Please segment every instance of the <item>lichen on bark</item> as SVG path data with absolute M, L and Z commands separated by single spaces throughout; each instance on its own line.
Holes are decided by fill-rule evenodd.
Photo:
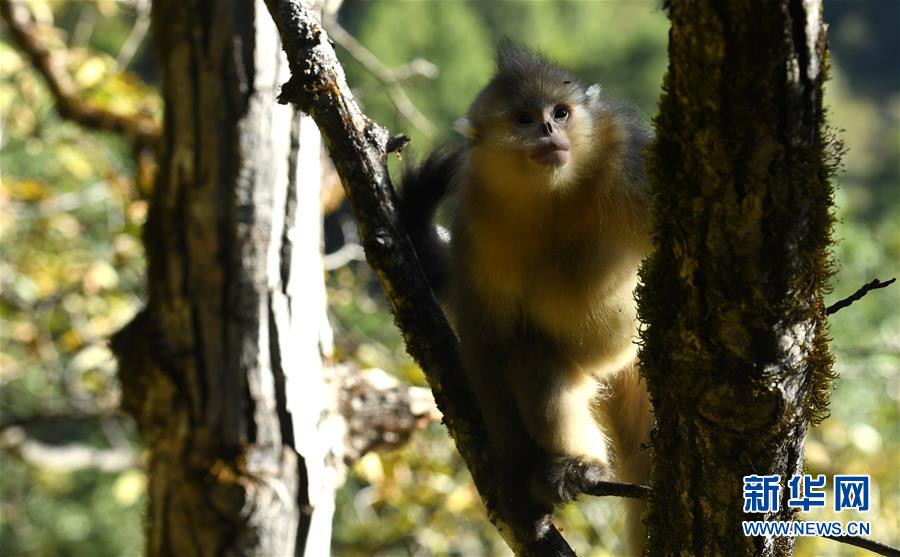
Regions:
M 821 99 L 825 73 L 825 30 L 815 3 L 792 0 L 775 2 L 687 0 L 670 3 L 670 62 L 656 123 L 657 137 L 647 157 L 654 195 L 655 252 L 644 264 L 638 297 L 643 328 L 641 362 L 658 420 L 653 438 L 652 503 L 647 517 L 650 554 L 788 555 L 793 544 L 788 540 L 767 541 L 743 536 L 742 475 L 779 473 L 784 480 L 802 470 L 802 452 L 807 426 L 825 416 L 832 377 L 823 295 L 831 269 L 832 179 L 839 151 L 825 123 Z M 791 519 L 785 504 L 779 512 L 754 518 Z

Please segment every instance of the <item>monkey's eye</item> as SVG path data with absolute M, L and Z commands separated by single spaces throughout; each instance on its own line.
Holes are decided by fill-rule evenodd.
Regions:
M 553 117 L 557 120 L 564 120 L 569 116 L 569 112 L 567 108 L 563 106 L 557 106 L 554 110 Z
M 533 117 L 528 113 L 524 112 L 516 115 L 515 121 L 519 125 L 525 126 L 534 123 Z

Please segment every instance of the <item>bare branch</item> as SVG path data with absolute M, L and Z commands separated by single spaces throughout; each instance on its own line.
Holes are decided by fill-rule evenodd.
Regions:
M 323 266 L 326 271 L 334 271 L 343 267 L 354 261 L 366 261 L 365 252 L 361 245 L 354 243 L 345 243 L 336 251 L 323 255 Z
M 876 278 L 859 289 L 850 296 L 839 301 L 827 307 L 826 311 L 826 315 L 831 315 L 851 305 L 851 304 L 865 296 L 869 291 L 886 287 L 894 283 L 897 278 L 891 278 L 890 280 L 883 282 Z
M 77 88 L 57 57 L 47 50 L 38 38 L 33 18 L 24 3 L 7 0 L 0 0 L 0 12 L 7 24 L 11 35 L 18 47 L 28 55 L 34 68 L 44 77 L 52 94 L 56 100 L 59 113 L 64 117 L 89 128 L 119 133 L 131 138 L 139 143 L 147 145 L 153 144 L 160 135 L 160 127 L 152 118 L 139 114 L 128 115 L 115 112 L 96 106 L 80 97 Z
M 80 6 L 78 14 L 78 18 L 69 37 L 69 47 L 85 47 L 93 34 L 99 15 L 95 5 L 85 3 Z
M 649 487 L 641 485 L 616 482 L 606 481 L 598 481 L 584 490 L 583 493 L 594 496 L 613 496 L 638 499 L 643 499 L 649 496 L 651 491 Z
M 17 455 L 24 461 L 34 466 L 64 472 L 70 472 L 88 469 L 93 469 L 105 472 L 116 472 L 139 467 L 138 453 L 127 447 L 102 449 L 80 444 L 72 444 L 61 446 L 49 445 L 28 437 L 22 427 L 12 427 L 3 431 L 0 442 L 4 448 Z
M 825 538 L 849 545 L 865 549 L 876 554 L 892 557 L 900 557 L 900 550 L 882 543 L 859 536 L 832 536 L 826 535 Z
M 343 239 L 343 245 L 337 250 L 330 253 L 326 253 L 323 257 L 323 266 L 326 271 L 334 271 L 354 261 L 365 261 L 365 251 L 360 243 L 359 236 L 356 225 L 352 218 L 345 216 L 340 221 L 341 232 Z
M 384 86 L 392 102 L 400 114 L 421 132 L 430 137 L 436 133 L 437 129 L 431 121 L 421 113 L 408 97 L 401 84 L 414 77 L 421 77 L 434 78 L 437 74 L 437 67 L 422 59 L 417 59 L 404 66 L 393 70 L 387 67 L 370 51 L 340 25 L 335 18 L 331 17 L 324 22 L 331 38 L 342 47 Z
M 142 43 L 149 29 L 151 20 L 150 15 L 151 4 L 150 0 L 137 0 L 135 4 L 136 10 L 136 20 L 129 34 L 121 46 L 116 61 L 119 68 L 124 69 L 129 66 L 135 54 Z

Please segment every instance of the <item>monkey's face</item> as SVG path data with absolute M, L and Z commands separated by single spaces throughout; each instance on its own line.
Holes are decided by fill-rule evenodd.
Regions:
M 554 106 L 545 105 L 534 109 L 516 111 L 514 118 L 514 125 L 527 146 L 527 153 L 531 161 L 540 166 L 555 167 L 560 167 L 570 162 L 571 158 L 571 145 L 567 131 L 572 108 L 564 104 L 558 104 Z
M 474 155 L 483 164 L 492 168 L 495 175 L 501 173 L 507 177 L 498 186 L 514 187 L 520 195 L 525 190 L 550 192 L 562 190 L 577 177 L 589 150 L 591 119 L 582 99 L 575 95 L 553 98 L 523 98 L 516 95 L 505 95 L 490 99 L 490 103 L 478 116 L 476 128 L 477 138 L 470 144 Z

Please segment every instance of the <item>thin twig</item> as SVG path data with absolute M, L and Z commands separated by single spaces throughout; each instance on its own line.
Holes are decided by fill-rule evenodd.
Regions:
M 350 243 L 346 243 L 337 250 L 323 255 L 323 264 L 324 270 L 330 272 L 342 268 L 352 262 L 361 262 L 366 260 L 364 249 L 360 244 Z
M 139 467 L 138 453 L 126 446 L 104 449 L 82 444 L 72 444 L 53 446 L 28 437 L 24 430 L 18 427 L 6 428 L 0 437 L 0 445 L 29 464 L 42 468 L 65 472 L 70 472 L 91 469 L 107 472 L 118 472 Z
M 610 496 L 639 499 L 644 499 L 648 497 L 651 491 L 649 487 L 641 485 L 608 481 L 597 481 L 582 491 L 584 494 L 601 497 L 604 496 Z
M 78 18 L 70 35 L 69 48 L 81 48 L 87 45 L 94 31 L 99 15 L 96 6 L 92 4 L 84 3 L 79 9 Z
M 842 543 L 864 549 L 880 555 L 891 557 L 900 557 L 900 550 L 885 544 L 859 536 L 833 536 L 827 535 L 822 537 Z
M 826 311 L 826 315 L 831 315 L 857 301 L 866 295 L 869 291 L 886 287 L 895 282 L 896 278 L 891 278 L 890 280 L 883 282 L 876 278 L 859 289 L 850 296 L 839 301 L 827 307 Z
M 361 244 L 355 221 L 347 215 L 340 220 L 341 235 L 344 241 L 343 245 L 337 250 L 323 255 L 323 266 L 326 271 L 334 271 L 348 264 L 353 261 L 366 261 L 365 250 Z
M 160 135 L 160 126 L 152 118 L 139 114 L 123 114 L 111 111 L 93 104 L 80 97 L 78 89 L 58 59 L 45 47 L 37 36 L 37 32 L 32 15 L 23 3 L 10 0 L 0 0 L 0 13 L 6 22 L 12 37 L 21 50 L 28 55 L 34 68 L 44 77 L 51 92 L 56 100 L 59 113 L 64 117 L 89 128 L 123 134 L 142 144 L 153 145 Z
M 149 0 L 139 0 L 135 3 L 136 11 L 136 19 L 132 28 L 127 37 L 120 48 L 116 61 L 119 68 L 123 70 L 129 66 L 135 54 L 142 43 L 149 29 L 151 20 L 150 15 L 151 4 Z
M 416 128 L 430 138 L 438 131 L 435 126 L 412 102 L 400 84 L 414 76 L 422 76 L 432 78 L 436 75 L 437 70 L 435 66 L 423 60 L 416 60 L 403 67 L 393 70 L 384 65 L 380 60 L 345 29 L 333 18 L 328 18 L 323 22 L 332 39 L 343 48 L 383 85 L 398 112 Z
M 641 485 L 603 481 L 599 481 L 584 490 L 585 494 L 597 496 L 614 496 L 641 499 L 647 498 L 651 492 L 651 488 Z M 892 557 L 900 557 L 900 550 L 879 542 L 859 536 L 837 536 L 825 535 L 821 537 L 845 544 L 865 549 L 877 554 Z

